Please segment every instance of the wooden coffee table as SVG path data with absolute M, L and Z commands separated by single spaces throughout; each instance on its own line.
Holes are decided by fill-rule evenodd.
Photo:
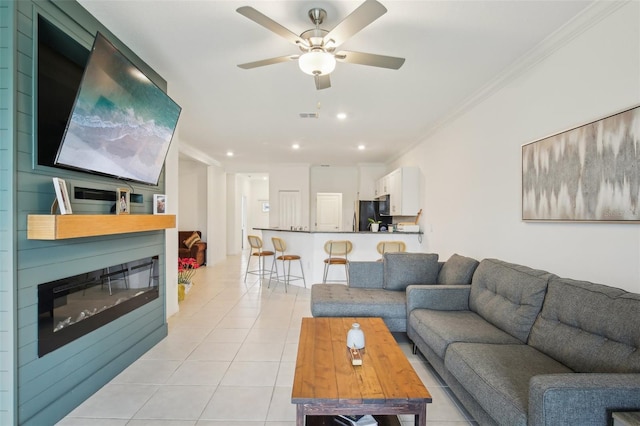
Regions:
M 296 421 L 298 426 L 305 426 L 305 416 L 327 416 L 343 414 L 389 415 L 396 419 L 395 424 L 399 424 L 396 416 L 400 414 L 414 414 L 416 425 L 426 426 L 426 404 L 433 400 L 381 318 L 323 318 L 303 318 L 300 335 L 291 402 L 297 405 Z M 346 343 L 347 333 L 353 322 L 358 322 L 365 334 L 365 347 L 362 366 L 352 366 Z M 379 424 L 394 424 L 389 418 L 380 417 Z M 326 417 L 317 417 L 319 424 L 326 424 Z

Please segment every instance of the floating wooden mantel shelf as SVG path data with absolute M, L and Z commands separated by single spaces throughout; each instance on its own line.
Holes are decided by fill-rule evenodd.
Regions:
M 73 215 L 28 215 L 27 228 L 27 238 L 33 240 L 52 240 L 98 236 L 128 233 L 161 230 L 176 227 L 176 215 L 133 214 L 129 215 L 91 215 L 71 214 Z

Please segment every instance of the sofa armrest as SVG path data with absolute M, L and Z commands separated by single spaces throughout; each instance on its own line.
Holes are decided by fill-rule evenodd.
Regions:
M 368 261 L 350 261 L 348 270 L 349 276 L 349 287 L 364 288 L 384 288 L 384 270 L 383 272 L 384 262 Z
M 533 377 L 530 381 L 529 404 L 529 425 L 543 425 L 547 426 L 563 424 L 567 425 L 608 424 L 612 411 L 619 411 L 640 410 L 640 374 L 570 373 L 566 374 L 542 375 Z
M 200 247 L 196 244 L 195 244 L 189 249 L 190 257 L 193 258 L 197 258 L 197 253 L 200 251 Z
M 469 310 L 468 304 L 471 285 L 409 285 L 406 290 L 407 304 L 407 316 L 412 310 L 421 308 L 428 309 L 448 311 L 459 310 Z

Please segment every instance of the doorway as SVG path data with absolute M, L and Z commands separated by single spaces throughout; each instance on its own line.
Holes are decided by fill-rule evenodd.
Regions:
M 279 227 L 282 229 L 291 229 L 291 227 L 297 227 L 301 226 L 301 212 L 302 208 L 300 191 L 279 191 Z
M 316 231 L 338 231 L 342 230 L 342 193 L 316 193 Z

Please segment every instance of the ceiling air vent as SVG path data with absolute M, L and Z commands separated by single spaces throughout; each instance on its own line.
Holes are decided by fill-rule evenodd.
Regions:
M 300 118 L 319 118 L 319 113 L 315 112 L 311 113 L 301 113 L 299 114 Z

